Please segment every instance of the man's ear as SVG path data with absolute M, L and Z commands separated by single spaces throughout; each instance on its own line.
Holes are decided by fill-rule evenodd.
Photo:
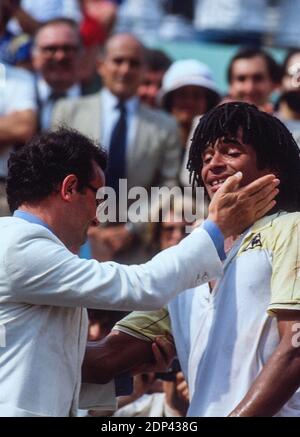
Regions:
M 63 181 L 61 185 L 60 193 L 62 198 L 66 201 L 70 202 L 77 191 L 78 183 L 77 175 L 71 174 L 67 176 L 66 176 Z

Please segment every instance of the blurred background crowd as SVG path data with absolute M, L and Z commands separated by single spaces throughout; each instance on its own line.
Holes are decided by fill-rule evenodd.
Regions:
M 199 117 L 220 103 L 233 100 L 247 101 L 277 116 L 286 124 L 300 146 L 300 0 L 72 0 L 0 0 L 0 216 L 9 215 L 5 192 L 8 157 L 13 150 L 22 146 L 37 132 L 63 124 L 75 128 L 99 142 L 108 152 L 107 184 L 118 191 L 118 180 L 126 177 L 129 188 L 140 186 L 150 190 L 151 186 L 185 187 L 190 185 L 189 176 L 185 167 L 190 140 Z M 146 225 L 138 223 L 118 223 L 90 227 L 88 242 L 79 256 L 130 263 L 145 261 L 159 250 L 177 243 L 185 234 L 185 222 L 176 217 L 182 213 L 183 204 L 173 199 L 170 214 L 158 223 Z M 152 405 L 161 405 L 161 414 L 185 414 L 188 398 L 187 390 L 181 375 L 178 371 L 168 384 L 158 388 L 166 392 L 153 402 L 153 396 L 149 394 L 126 414 L 151 414 Z M 90 341 L 97 340 L 107 333 L 121 314 L 102 311 L 90 311 Z M 136 382 L 135 398 L 149 389 L 154 379 L 148 375 Z M 160 415 L 156 408 L 152 415 Z M 184 200 L 192 203 L 193 198 Z

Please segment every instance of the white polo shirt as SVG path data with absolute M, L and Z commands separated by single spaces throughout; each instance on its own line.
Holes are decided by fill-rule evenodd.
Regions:
M 244 235 L 235 243 L 224 265 L 224 274 L 211 293 L 207 284 L 187 291 L 174 299 L 168 306 L 172 330 L 180 363 L 188 382 L 191 400 L 188 416 L 226 416 L 234 409 L 247 393 L 254 381 L 279 343 L 279 338 L 276 319 L 271 315 L 279 309 L 300 310 L 300 213 L 282 214 L 262 218 Z M 157 312 L 133 313 L 118 323 L 116 328 L 146 340 L 152 340 L 158 335 L 171 330 L 166 309 Z M 293 396 L 276 415 L 280 416 L 300 416 L 300 389 Z

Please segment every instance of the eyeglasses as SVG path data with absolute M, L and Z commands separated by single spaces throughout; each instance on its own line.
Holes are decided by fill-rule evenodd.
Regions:
M 48 56 L 52 56 L 59 50 L 63 51 L 64 53 L 68 55 L 72 55 L 78 52 L 79 48 L 79 46 L 77 45 L 70 45 L 64 44 L 66 45 L 52 45 L 39 47 L 39 49 L 44 55 Z
M 91 185 L 92 184 L 87 184 L 86 187 L 90 189 L 95 194 L 97 194 L 99 188 L 97 188 Z M 102 204 L 105 199 L 96 199 L 98 198 L 95 199 L 97 208 Z

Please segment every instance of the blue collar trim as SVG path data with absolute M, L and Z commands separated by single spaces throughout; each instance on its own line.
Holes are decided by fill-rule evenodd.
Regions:
M 13 215 L 13 217 L 14 217 L 20 218 L 27 221 L 31 223 L 40 225 L 46 228 L 51 232 L 53 233 L 53 231 L 51 229 L 45 222 L 35 215 L 30 213 L 19 210 L 16 210 Z

